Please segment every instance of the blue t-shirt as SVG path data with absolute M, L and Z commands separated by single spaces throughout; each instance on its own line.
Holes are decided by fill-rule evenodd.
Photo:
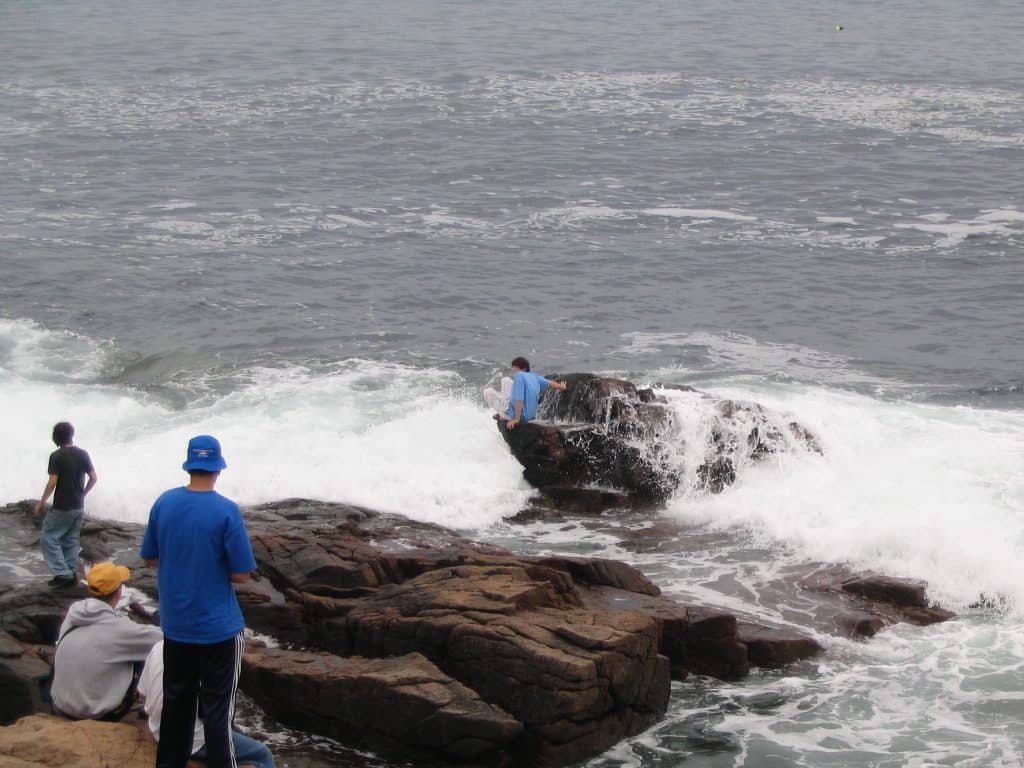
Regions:
M 164 492 L 157 500 L 151 510 L 140 553 L 143 559 L 158 559 L 158 582 L 161 628 L 166 636 L 178 642 L 204 644 L 222 642 L 238 634 L 245 625 L 230 578 L 230 574 L 254 571 L 256 566 L 247 532 L 237 504 L 214 491 L 194 491 L 181 487 Z
M 518 399 L 523 401 L 521 416 L 522 421 L 528 421 L 534 418 L 537 410 L 540 395 L 549 387 L 550 383 L 547 379 L 532 372 L 520 371 L 514 377 L 507 414 L 507 418 L 512 419 L 515 415 L 515 403 Z

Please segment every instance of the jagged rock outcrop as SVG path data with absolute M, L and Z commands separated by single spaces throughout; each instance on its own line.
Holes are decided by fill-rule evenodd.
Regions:
M 624 611 L 590 611 L 582 605 L 577 579 L 621 585 L 657 594 L 657 587 L 625 564 L 579 558 L 520 558 L 494 547 L 475 545 L 442 529 L 356 509 L 334 506 L 341 519 L 331 528 L 277 527 L 274 532 L 251 534 L 256 560 L 278 599 L 297 609 L 302 644 L 341 657 L 368 659 L 403 658 L 416 654 L 516 724 L 515 733 L 504 731 L 504 740 L 488 740 L 488 757 L 467 753 L 464 759 L 489 764 L 522 761 L 536 765 L 564 765 L 599 753 L 622 738 L 646 728 L 664 714 L 669 692 L 669 661 L 658 652 L 659 628 L 655 618 Z M 311 722 L 303 700 L 280 697 L 281 685 L 261 686 L 268 676 L 250 675 L 248 659 L 243 684 L 248 693 L 287 723 L 337 732 L 336 724 Z M 388 738 L 364 729 L 363 737 L 374 741 L 375 748 L 395 751 Z M 260 618 L 247 613 L 249 623 L 261 630 Z M 432 547 L 424 539 L 441 539 Z M 410 750 L 421 755 L 424 744 Z
M 687 386 L 661 384 L 643 390 L 628 381 L 577 373 L 558 377 L 567 384 L 566 392 L 548 391 L 541 402 L 537 420 L 508 429 L 505 420 L 497 417 L 498 429 L 523 467 L 526 480 L 540 489 L 552 489 L 564 503 L 567 488 L 577 488 L 590 494 L 585 501 L 593 503 L 593 486 L 619 491 L 637 501 L 658 502 L 670 497 L 683 482 L 716 494 L 735 481 L 738 469 L 776 452 L 797 448 L 820 452 L 820 444 L 807 428 L 753 403 L 717 398 Z M 669 400 L 686 401 L 699 415 L 701 429 L 689 436 L 682 431 Z M 682 456 L 698 456 L 694 467 L 685 466 Z M 699 440 L 700 446 L 686 445 Z
M 498 547 L 472 542 L 445 528 L 347 505 L 290 500 L 244 510 L 262 578 L 238 589 L 247 624 L 292 648 L 252 649 L 244 661 L 243 690 L 284 723 L 398 757 L 471 765 L 564 765 L 589 758 L 656 722 L 667 707 L 670 679 L 699 673 L 736 680 L 755 666 L 778 667 L 819 653 L 819 642 L 792 627 L 672 600 L 638 570 L 618 561 L 568 556 L 520 557 Z M 0 691 L 11 691 L 9 719 L 40 706 L 36 691 L 60 622 L 70 602 L 83 596 L 85 589 L 53 590 L 41 585 L 0 589 Z M 800 576 L 799 595 L 786 597 L 786 604 L 823 605 L 816 629 L 865 634 L 878 622 L 941 620 L 943 613 L 927 605 L 921 584 L 825 568 Z M 117 556 L 134 568 L 132 585 L 155 594 L 153 572 L 136 562 L 142 527 L 91 520 L 87 540 L 95 559 Z M 30 525 L 20 505 L 8 505 L 0 513 L 12 526 Z

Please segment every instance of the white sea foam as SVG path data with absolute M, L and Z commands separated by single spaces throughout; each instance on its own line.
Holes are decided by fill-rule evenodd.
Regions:
M 196 207 L 196 203 L 192 201 L 173 200 L 163 204 L 157 204 L 149 206 L 151 208 L 163 210 L 179 210 L 192 208 Z
M 203 222 L 180 220 L 160 220 L 148 224 L 149 227 L 155 229 L 179 235 L 184 235 L 197 236 L 208 235 L 214 232 L 214 226 Z
M 672 514 L 715 527 L 740 527 L 762 537 L 767 545 L 783 543 L 809 560 L 850 563 L 859 568 L 872 568 L 891 574 L 928 580 L 930 595 L 948 606 L 961 610 L 983 596 L 1009 599 L 1014 611 L 1024 613 L 1024 459 L 1024 413 L 881 401 L 867 396 L 816 387 L 763 385 L 715 389 L 723 396 L 754 400 L 779 411 L 791 413 L 821 440 L 824 456 L 798 451 L 776 454 L 765 463 L 747 468 L 734 487 L 719 496 L 682 495 L 671 503 Z
M 586 222 L 593 220 L 634 218 L 633 212 L 596 204 L 585 203 L 578 205 L 548 209 L 531 214 L 529 218 L 529 224 L 536 226 L 548 226 L 552 223 L 562 227 L 575 228 Z
M 634 356 L 676 349 L 700 351 L 712 370 L 744 372 L 775 376 L 781 373 L 803 380 L 834 384 L 871 386 L 881 390 L 898 390 L 903 386 L 898 382 L 885 380 L 854 368 L 846 358 L 801 345 L 763 342 L 743 334 L 733 333 L 684 332 L 676 333 L 631 332 L 621 335 L 628 343 L 618 353 Z M 655 380 L 670 381 L 681 372 L 675 367 L 651 372 Z
M 662 207 L 644 209 L 640 212 L 646 215 L 673 218 L 714 219 L 723 219 L 743 222 L 756 221 L 756 217 L 737 213 L 732 211 L 706 208 Z
M 247 386 L 204 405 L 176 411 L 134 390 L 81 383 L 80 378 L 96 366 L 95 351 L 67 352 L 82 368 L 46 378 L 23 373 L 45 369 L 49 352 L 37 342 L 50 340 L 54 346 L 64 338 L 22 323 L 0 322 L 0 393 L 8 414 L 0 464 L 0 483 L 6 501 L 37 497 L 44 482 L 50 430 L 55 421 L 66 418 L 76 425 L 79 443 L 91 453 L 101 480 L 88 502 L 91 514 L 143 522 L 157 493 L 184 481 L 180 466 L 187 438 L 206 431 L 221 438 L 229 465 L 218 488 L 244 504 L 299 496 L 360 504 L 458 528 L 482 528 L 521 509 L 530 492 L 483 405 L 465 391 L 458 376 L 446 372 L 350 361 L 317 373 L 301 367 L 251 370 Z
M 888 631 L 867 644 L 847 644 L 845 650 L 820 663 L 816 675 L 754 675 L 736 684 L 689 680 L 676 684 L 665 720 L 646 733 L 622 743 L 588 765 L 597 768 L 648 765 L 643 756 L 661 753 L 671 761 L 692 742 L 697 749 L 709 744 L 735 752 L 729 764 L 738 766 L 779 765 L 824 766 L 858 765 L 917 767 L 953 765 L 969 768 L 1017 768 L 1022 762 L 1020 676 L 1022 672 L 1020 634 L 1024 626 L 1007 622 L 995 626 L 956 622 L 922 630 L 904 625 Z M 1004 661 L 1001 668 L 978 667 L 979 652 Z
M 358 218 L 339 214 L 329 214 L 324 216 L 320 224 L 321 228 L 329 230 L 353 226 L 358 227 L 366 227 L 371 226 L 371 223 Z
M 972 142 L 996 146 L 1018 146 L 1024 143 L 1024 135 L 1019 130 L 1006 132 L 1002 125 L 1019 125 L 1020 102 L 1010 89 L 927 86 L 898 83 L 871 83 L 825 79 L 820 81 L 800 80 L 773 84 L 767 88 L 765 98 L 801 117 L 818 121 L 835 121 L 901 135 L 925 134 L 955 142 Z
M 1015 209 L 995 209 L 986 211 L 974 219 L 978 222 L 998 222 L 1002 223 L 1017 222 L 1024 222 L 1024 211 L 1020 211 Z
M 447 227 L 476 230 L 483 229 L 488 226 L 487 222 L 481 220 L 468 217 L 461 217 L 453 215 L 446 210 L 422 215 L 422 220 L 427 226 L 434 227 Z
M 920 218 L 928 223 L 915 222 L 901 223 L 894 225 L 900 229 L 910 229 L 943 236 L 936 242 L 939 247 L 954 247 L 961 244 L 969 238 L 986 235 L 1005 237 L 1020 233 L 1020 229 L 1011 226 L 1024 221 L 1024 213 L 1013 209 L 999 209 L 986 211 L 971 219 L 964 221 L 949 221 L 949 214 L 942 213 L 925 215 Z

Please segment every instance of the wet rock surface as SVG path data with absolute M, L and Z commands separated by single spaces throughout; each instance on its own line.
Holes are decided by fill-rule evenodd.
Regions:
M 8 633 L 0 631 L 0 725 L 9 724 L 24 716 L 44 711 L 48 705 L 44 696 L 44 690 L 49 676 L 50 664 L 48 648 L 21 643 Z
M 807 428 L 756 403 L 722 399 L 683 385 L 657 385 L 653 388 L 638 390 L 634 383 L 580 372 L 557 377 L 568 385 L 564 393 L 548 389 L 539 406 L 537 420 L 508 429 L 504 418 L 496 417 L 498 429 L 521 465 L 525 479 L 540 490 L 550 489 L 553 500 L 564 508 L 571 505 L 568 488 L 578 488 L 582 494 L 577 506 L 594 506 L 596 489 L 628 496 L 631 504 L 664 501 L 684 483 L 715 494 L 734 482 L 740 468 L 782 451 L 798 449 L 821 453 L 819 442 Z M 684 398 L 705 425 L 699 436 L 685 436 L 676 422 L 676 415 L 668 398 Z M 684 466 L 682 455 L 699 457 L 693 467 Z M 606 499 L 611 506 L 623 506 L 620 499 Z M 685 442 L 699 439 L 701 446 L 688 446 Z
M 599 753 L 625 736 L 639 732 L 657 720 L 668 706 L 669 663 L 658 651 L 657 623 L 637 613 L 587 611 L 579 595 L 579 583 L 610 583 L 657 594 L 657 587 L 625 564 L 574 558 L 521 558 L 494 547 L 476 545 L 438 527 L 334 505 L 335 526 L 313 529 L 279 522 L 263 532 L 258 509 L 253 512 L 251 534 L 256 559 L 274 594 L 269 599 L 296 608 L 302 636 L 292 635 L 299 644 L 339 657 L 373 659 L 423 657 L 452 685 L 458 684 L 516 725 L 498 738 L 444 753 L 447 759 L 499 764 L 519 759 L 535 765 L 564 765 Z M 290 705 L 279 696 L 280 686 L 258 687 L 249 682 L 246 691 L 285 722 L 311 727 L 300 698 Z M 395 737 L 364 730 L 362 734 L 374 748 L 396 753 Z M 262 617 L 247 613 L 247 621 L 256 629 L 273 633 L 274 626 L 261 626 Z M 425 745 L 416 744 L 409 751 L 421 755 Z
M 924 623 L 951 615 L 928 605 L 922 584 L 823 566 L 788 574 L 783 602 L 798 608 L 775 623 L 666 596 L 642 573 L 619 561 L 564 555 L 527 557 L 468 540 L 448 529 L 358 507 L 290 499 L 244 510 L 261 578 L 239 588 L 239 598 L 249 627 L 274 638 L 283 647 L 250 649 L 244 661 L 243 691 L 282 723 L 399 758 L 468 765 L 565 765 L 589 758 L 658 721 L 667 707 L 671 680 L 697 674 L 737 680 L 756 667 L 781 667 L 822 652 L 820 641 L 796 624 L 823 633 L 865 638 L 896 621 Z M 45 707 L 38 692 L 58 626 L 69 604 L 85 595 L 83 586 L 59 591 L 40 585 L 0 586 L 0 684 L 5 722 Z M 133 586 L 155 595 L 154 572 L 141 566 L 136 551 L 143 527 L 91 520 L 84 534 L 92 559 L 115 558 L 133 568 Z M 33 522 L 21 504 L 0 508 L 0 521 L 30 533 Z M 678 539 L 679 532 L 666 524 L 646 530 L 643 541 Z

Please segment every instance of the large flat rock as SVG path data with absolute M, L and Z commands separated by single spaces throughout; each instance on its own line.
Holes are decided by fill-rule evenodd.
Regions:
M 155 764 L 156 746 L 148 732 L 129 724 L 91 721 L 73 721 L 46 715 L 36 715 L 20 720 L 12 726 L 0 728 L 0 768 L 114 768 L 150 768 Z
M 323 652 L 309 652 L 278 649 L 251 649 L 246 653 L 243 666 L 243 686 L 270 713 L 290 726 L 319 733 L 387 755 L 448 763 L 494 766 L 513 765 L 513 751 L 523 731 L 522 724 L 443 672 L 418 652 L 396 657 L 370 659 L 358 657 L 343 658 Z

